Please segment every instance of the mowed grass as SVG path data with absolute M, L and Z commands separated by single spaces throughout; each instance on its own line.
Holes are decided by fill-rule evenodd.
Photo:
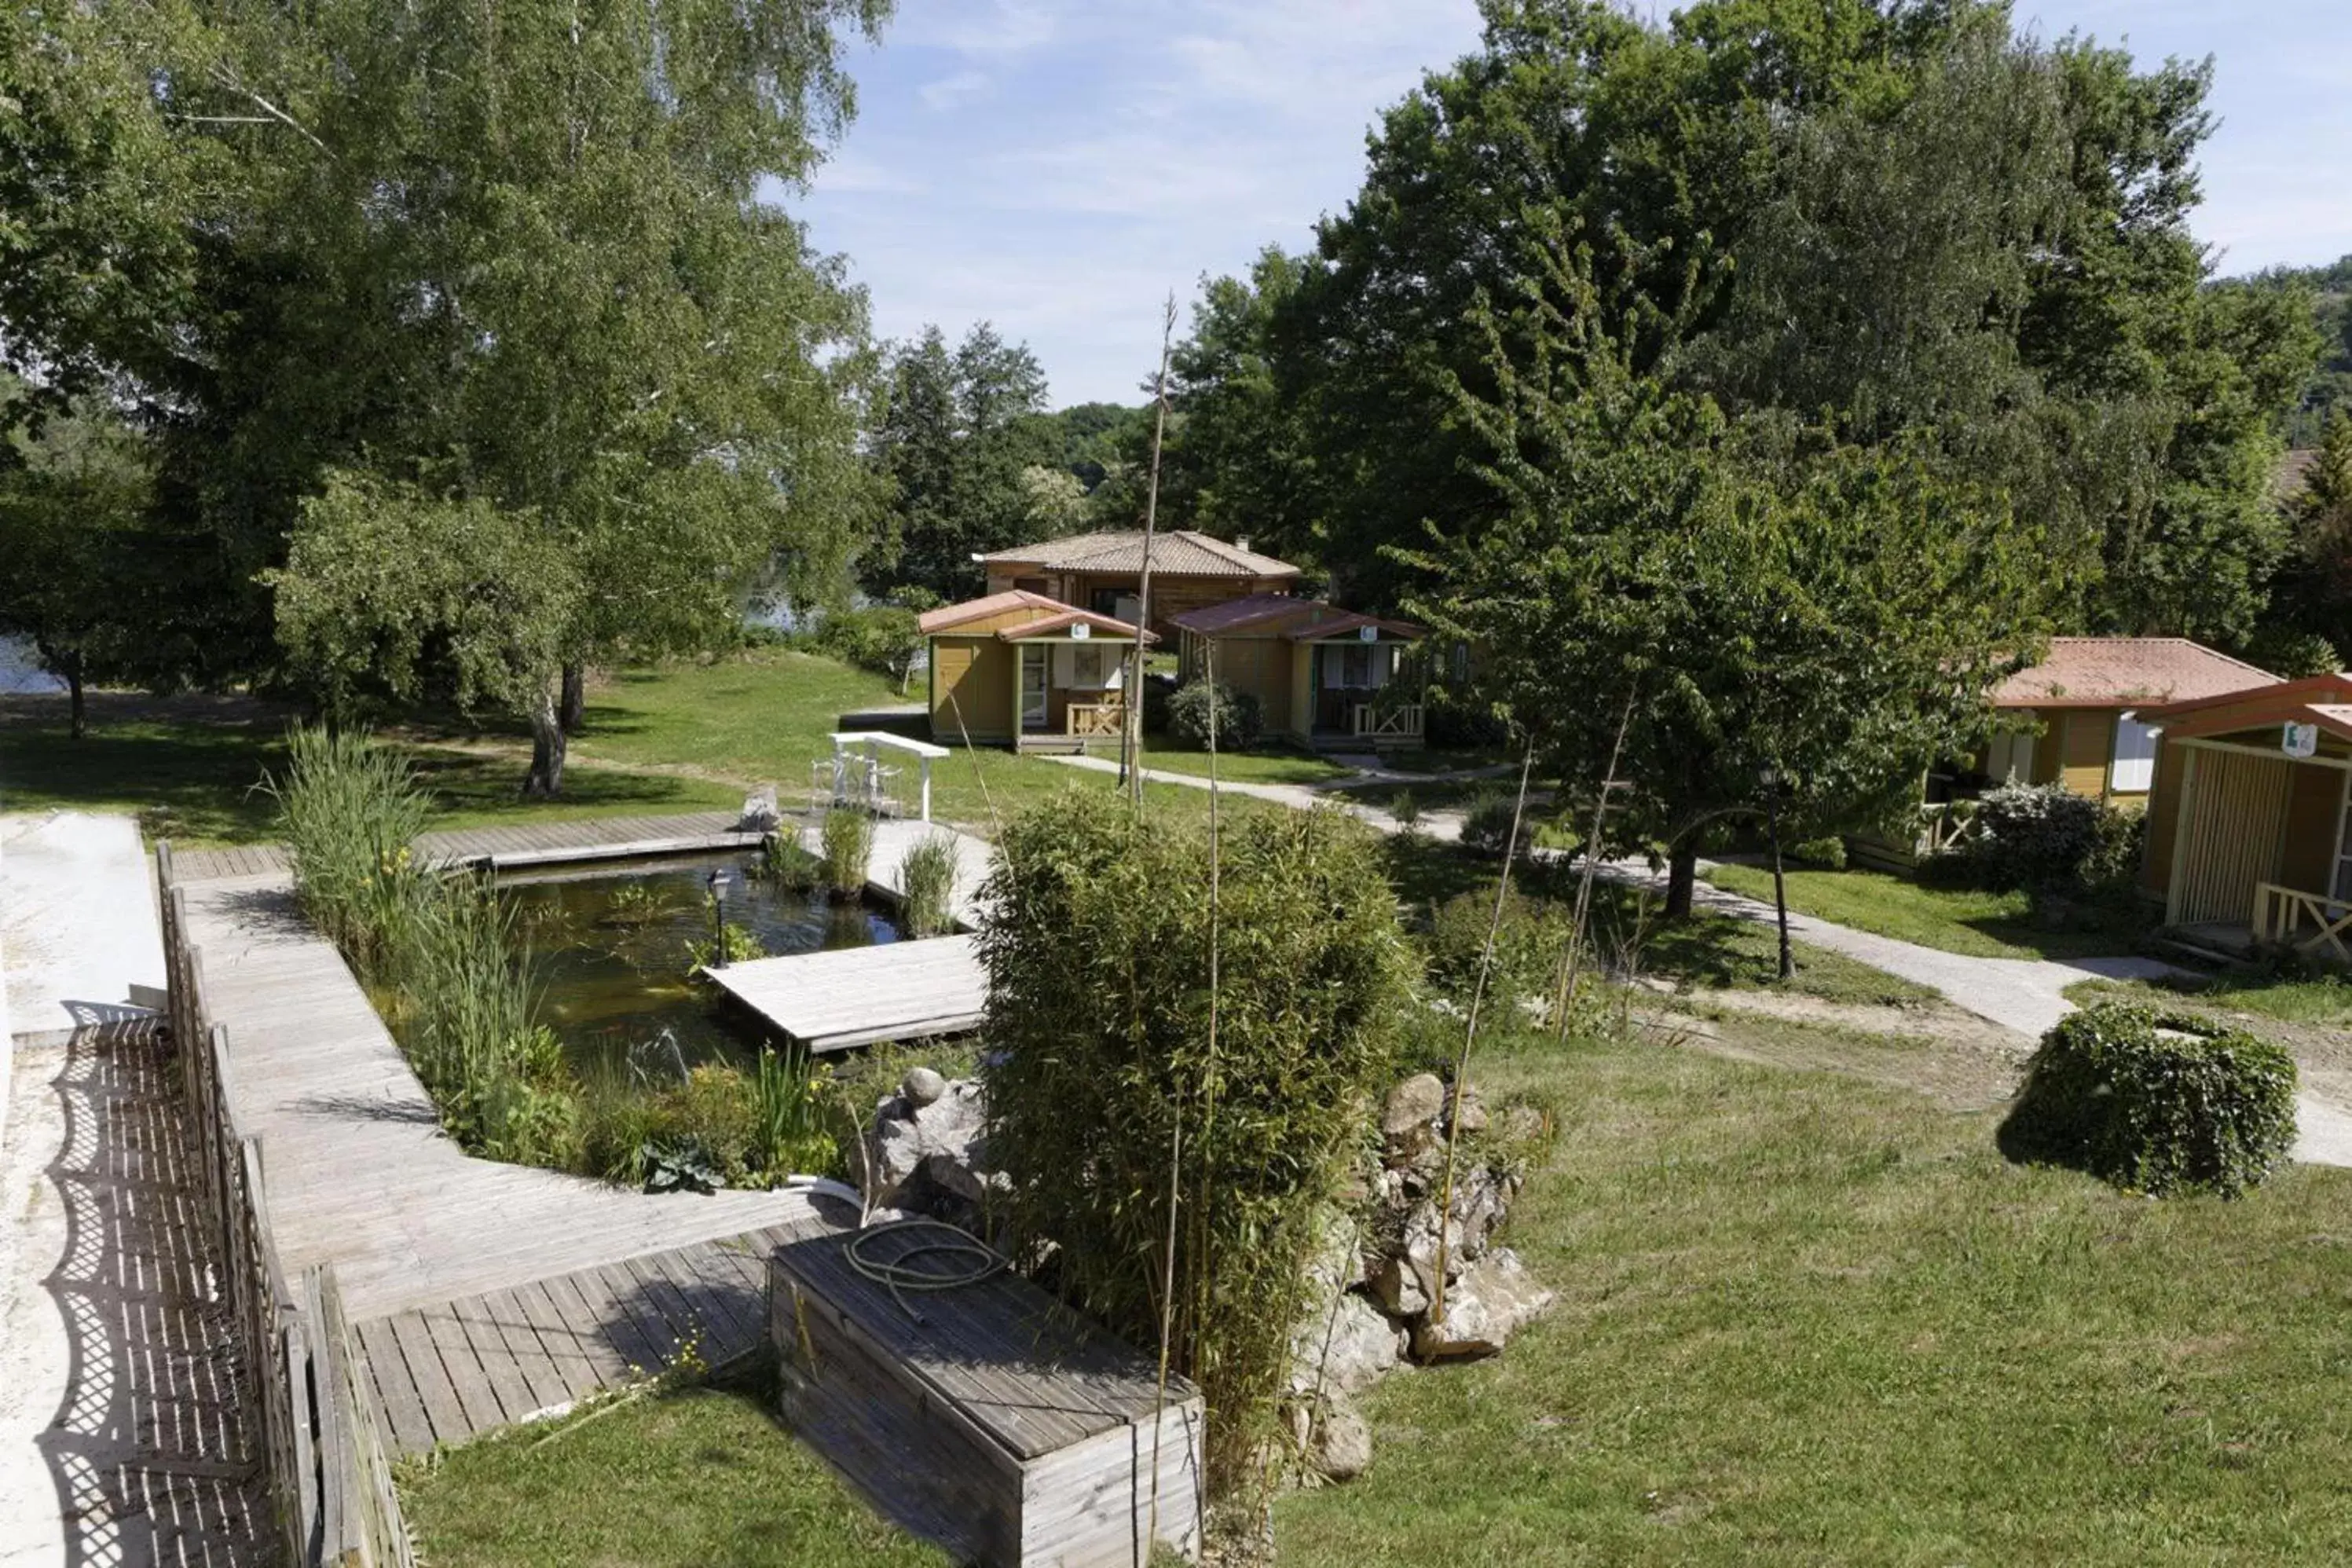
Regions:
M 1309 751 L 1272 742 L 1251 752 L 1220 752 L 1215 759 L 1215 776 L 1229 782 L 1298 784 L 1313 784 L 1352 776 L 1356 771 Z M 1147 742 L 1146 767 L 1205 777 L 1211 773 L 1211 759 L 1204 750 L 1187 746 L 1169 737 L 1153 737 Z
M 62 810 L 134 813 L 150 837 L 191 846 L 262 842 L 275 837 L 275 804 L 263 786 L 266 777 L 282 768 L 285 713 L 194 700 L 182 704 L 140 703 L 141 718 L 101 717 L 82 741 L 70 738 L 60 702 L 53 714 L 22 698 L 12 702 L 0 727 L 0 811 Z M 426 745 L 405 748 L 436 801 L 433 828 L 718 809 L 740 804 L 740 791 L 691 778 L 642 775 L 576 765 L 567 771 L 565 799 L 554 804 L 523 802 L 519 794 L 522 765 L 513 758 Z
M 2088 981 L 2067 989 L 2066 995 L 2079 1003 L 2119 998 L 2158 1005 L 2191 1004 L 2205 1011 L 2247 1013 L 2289 1024 L 2342 1027 L 2352 1026 L 2352 978 L 2335 976 L 2294 980 L 2243 974 L 2199 975 L 2184 973 L 2155 981 Z
M 2025 893 L 1929 888 L 1909 878 L 1859 868 L 1834 870 L 1790 868 L 1784 872 L 1790 909 L 1852 928 L 1951 952 L 1981 957 L 2056 959 L 2123 954 L 2133 951 L 2134 934 L 2122 931 L 2050 931 L 2035 926 Z M 1705 879 L 1722 889 L 1768 902 L 1774 897 L 1769 868 L 1724 863 Z
M 527 1426 L 401 1467 L 404 1512 L 427 1561 L 438 1568 L 946 1568 L 949 1557 L 887 1525 L 769 1415 L 769 1391 L 754 1386 L 690 1388 L 636 1398 L 620 1409 L 599 1407 L 558 1426 Z
M 1496 1361 L 1389 1379 L 1365 1401 L 1377 1440 L 1371 1471 L 1349 1486 L 1294 1495 L 1276 1507 L 1276 1532 L 1286 1568 L 1348 1568 L 1371 1562 L 1493 1565 L 1801 1563 L 2130 1564 L 2339 1562 L 2352 1552 L 2352 1431 L 2341 1395 L 2352 1362 L 2352 1173 L 2299 1166 L 2242 1202 L 2129 1198 L 2076 1173 L 2009 1166 L 1992 1149 L 1995 1113 L 1956 1115 L 1914 1094 L 1839 1075 L 1753 1068 L 1686 1050 L 1645 1044 L 1487 1060 L 1488 1093 L 1536 1092 L 1557 1110 L 1561 1136 L 1514 1214 L 1511 1242 L 1560 1300 Z

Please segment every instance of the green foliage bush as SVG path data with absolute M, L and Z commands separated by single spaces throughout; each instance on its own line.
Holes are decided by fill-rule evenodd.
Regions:
M 587 1173 L 623 1184 L 654 1190 L 770 1186 L 794 1173 L 835 1173 L 840 1164 L 837 1142 L 825 1125 L 823 1099 L 830 1078 L 803 1056 L 764 1052 L 750 1072 L 727 1061 L 700 1064 L 669 1083 L 648 1085 L 617 1064 L 592 1074 L 583 1089 L 583 1111 L 579 1165 Z
M 306 916 L 356 963 L 376 957 L 378 947 L 407 921 L 425 881 L 410 846 L 428 817 L 430 802 L 399 753 L 376 743 L 365 731 L 302 724 L 288 731 L 286 772 L 266 778 L 264 786 L 278 807 L 278 826 L 294 860 L 297 892 Z
M 1480 789 L 1465 809 L 1459 842 L 1473 853 L 1498 857 L 1502 856 L 1510 838 L 1515 812 L 1516 795 L 1497 789 Z M 1520 848 L 1525 849 L 1533 825 L 1531 820 L 1523 818 L 1520 824 Z
M 928 837 L 909 850 L 902 866 L 902 919 L 908 935 L 919 938 L 939 935 L 953 926 L 952 897 L 957 861 L 954 839 L 945 834 Z
M 1837 835 L 1829 835 L 1799 842 L 1790 847 L 1787 852 L 1787 859 L 1797 864 L 1830 869 L 1843 869 L 1848 862 L 1844 837 Z
M 1488 997 L 1498 1004 L 1548 995 L 1572 927 L 1568 910 L 1514 889 L 1505 895 L 1488 983 Z M 1458 894 L 1433 908 L 1426 938 L 1428 977 L 1442 993 L 1465 1001 L 1473 992 L 1496 905 L 1492 886 Z
M 928 647 L 915 610 L 892 604 L 836 611 L 826 614 L 813 638 L 819 651 L 858 667 L 890 678 L 904 689 Z
M 737 922 L 728 921 L 721 924 L 717 938 L 692 938 L 686 942 L 686 970 L 691 977 L 709 968 L 723 955 L 723 964 L 747 962 L 768 956 L 764 945 L 755 931 Z
M 1373 834 L 1336 812 L 1248 814 L 1225 829 L 1220 858 L 1219 984 L 1211 990 L 1210 853 L 1201 826 L 1141 816 L 1105 794 L 1068 792 L 1013 819 L 984 896 L 993 908 L 979 936 L 990 982 L 988 1092 L 990 1154 L 1008 1178 L 1008 1247 L 1017 1258 L 1053 1253 L 1053 1280 L 1076 1306 L 1139 1344 L 1159 1344 L 1172 1140 L 1181 1138 L 1171 1363 L 1203 1386 L 1210 1415 L 1204 1458 L 1213 1497 L 1252 1477 L 1287 1374 L 1290 1332 L 1305 1303 L 1304 1266 L 1328 1204 L 1371 1127 L 1410 964 Z
M 1979 835 L 1968 841 L 1968 855 L 1979 878 L 1988 885 L 2003 889 L 2062 888 L 2073 884 L 2084 864 L 2098 847 L 2102 840 L 2101 805 L 2054 784 L 2004 785 L 1985 793 L 1978 806 Z
M 2160 1196 L 2199 1191 L 2236 1197 L 2263 1181 L 2287 1157 L 2295 1135 L 2296 1068 L 2287 1051 L 2239 1030 L 2221 1027 L 2202 1017 L 2126 1004 L 2105 1004 L 2070 1015 L 2043 1037 L 2000 1134 L 2001 1150 L 2014 1159 L 2078 1167 L 2125 1189 Z
M 761 852 L 754 874 L 789 891 L 812 891 L 825 884 L 824 862 L 802 846 L 796 827 L 769 834 L 762 842 Z
M 1255 695 L 1237 691 L 1224 683 L 1195 680 L 1180 687 L 1169 700 L 1168 730 L 1183 745 L 1206 750 L 1213 715 L 1216 745 L 1220 751 L 1239 752 L 1250 750 L 1261 738 L 1264 714 Z
M 821 826 L 822 855 L 827 889 L 835 899 L 853 900 L 861 896 L 866 884 L 875 830 L 873 817 L 856 806 L 835 805 L 827 811 Z

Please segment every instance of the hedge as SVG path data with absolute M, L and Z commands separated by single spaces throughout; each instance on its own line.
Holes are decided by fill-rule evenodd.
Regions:
M 2265 1179 L 2287 1157 L 2295 1135 L 2296 1065 L 2285 1050 L 2246 1033 L 2188 1015 L 2116 1002 L 2072 1014 L 2049 1031 L 2027 1068 L 2018 1098 L 2000 1131 L 2000 1147 L 2011 1159 L 2079 1168 L 2122 1188 L 2158 1196 L 2201 1191 L 2234 1198 Z

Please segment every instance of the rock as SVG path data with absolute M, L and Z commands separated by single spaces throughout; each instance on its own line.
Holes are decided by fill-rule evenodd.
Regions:
M 1291 1389 L 1297 1393 L 1351 1392 L 1370 1383 L 1401 1363 L 1407 1337 L 1364 1297 L 1349 1291 L 1336 1298 L 1324 1314 L 1303 1321 L 1294 1337 Z
M 773 831 L 782 822 L 775 786 L 766 784 L 745 797 L 737 826 L 737 831 L 765 833 Z
M 985 1152 L 985 1106 L 980 1083 L 970 1079 L 942 1080 L 940 1095 L 919 1110 L 911 1094 L 890 1094 L 880 1099 L 867 1142 L 866 1196 L 871 1205 L 927 1210 L 930 1195 L 940 1194 L 977 1205 L 992 1184 Z M 910 1086 L 927 1068 L 908 1075 Z
M 946 1091 L 949 1083 L 942 1075 L 930 1068 L 918 1067 L 907 1073 L 900 1086 L 900 1092 L 909 1103 L 919 1110 L 938 1101 Z
M 1417 1321 L 1411 1332 L 1411 1350 L 1414 1358 L 1423 1362 L 1476 1358 L 1498 1353 L 1510 1336 L 1552 1302 L 1555 1294 L 1534 1280 L 1509 1248 L 1499 1248 L 1464 1270 L 1461 1279 L 1446 1287 L 1444 1323 Z
M 1444 1084 L 1433 1073 L 1421 1073 L 1406 1079 L 1391 1091 L 1383 1108 L 1382 1127 L 1383 1135 L 1391 1141 L 1404 1139 L 1434 1121 L 1444 1111 L 1446 1093 Z
M 1410 1318 L 1423 1312 L 1430 1303 L 1425 1278 L 1420 1267 L 1411 1260 L 1391 1255 L 1379 1258 L 1372 1269 L 1369 1287 L 1372 1301 L 1391 1318 Z
M 1458 1118 L 1459 1131 L 1465 1134 L 1475 1135 L 1484 1131 L 1488 1126 L 1488 1113 L 1474 1085 L 1465 1089 L 1461 1097 Z
M 1538 1108 L 1524 1104 L 1513 1104 L 1505 1109 L 1498 1136 L 1507 1143 L 1517 1144 L 1534 1143 L 1542 1140 L 1546 1131 L 1545 1117 Z
M 1371 1461 L 1372 1441 L 1369 1425 L 1345 1396 L 1332 1396 L 1312 1412 L 1305 1449 L 1307 1463 L 1328 1480 L 1346 1481 L 1364 1473 Z

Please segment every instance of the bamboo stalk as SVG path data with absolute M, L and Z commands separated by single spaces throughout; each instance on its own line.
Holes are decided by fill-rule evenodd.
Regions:
M 1176 310 L 1175 299 L 1171 289 L 1164 305 L 1162 343 L 1158 374 L 1154 383 L 1155 419 L 1144 523 L 1144 535 L 1139 590 L 1138 634 L 1132 658 L 1133 678 L 1129 688 L 1122 749 L 1123 777 L 1133 806 L 1140 811 L 1143 796 L 1141 773 L 1143 683 L 1147 643 L 1150 636 L 1151 570 L 1167 407 L 1167 381 Z

